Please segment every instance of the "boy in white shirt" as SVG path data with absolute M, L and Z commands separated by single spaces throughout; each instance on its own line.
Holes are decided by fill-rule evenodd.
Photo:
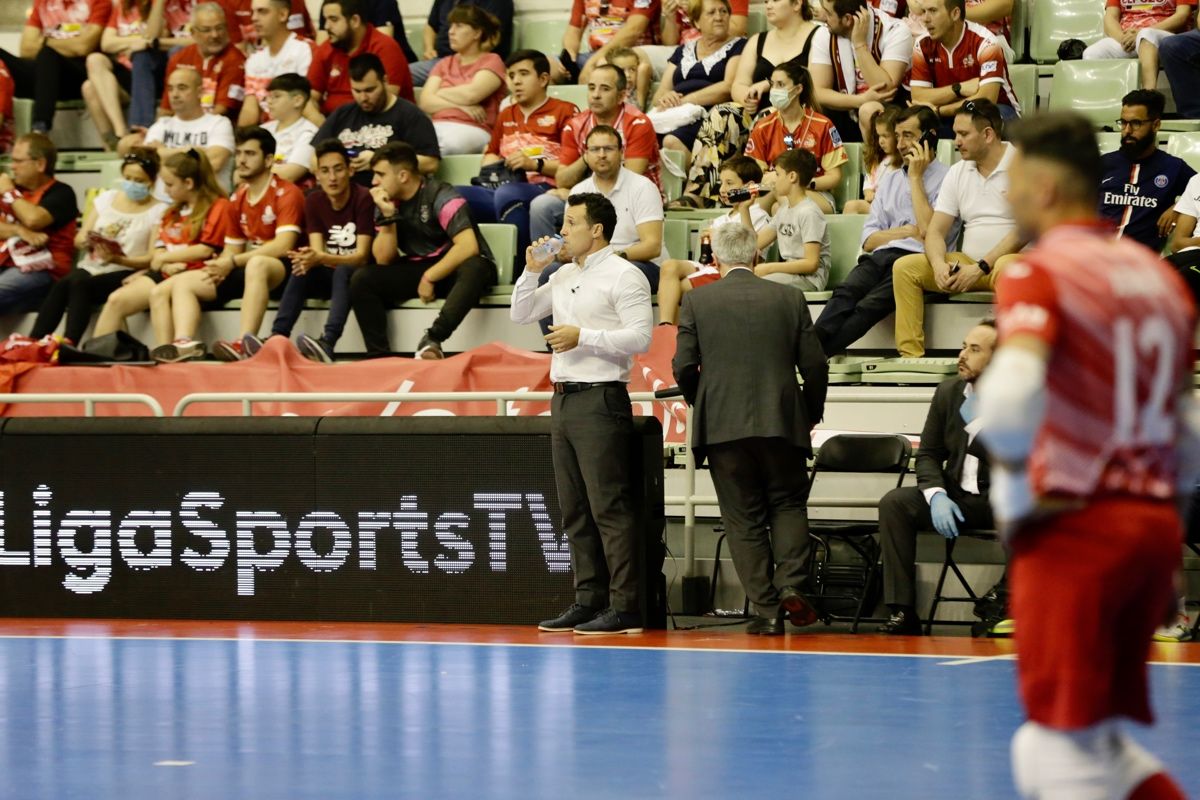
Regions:
M 758 244 L 761 252 L 773 242 L 778 242 L 780 261 L 761 263 L 755 267 L 755 275 L 805 291 L 823 291 L 827 285 L 830 261 L 830 241 L 824 214 L 809 196 L 806 188 L 813 179 L 817 166 L 816 157 L 806 149 L 787 150 L 775 160 L 775 196 L 779 198 L 770 224 L 759 233 Z M 743 209 L 743 223 L 750 224 L 749 213 Z
M 262 125 L 263 129 L 271 133 L 276 142 L 274 173 L 283 179 L 303 187 L 316 153 L 311 142 L 319 127 L 302 115 L 311 95 L 311 85 L 306 77 L 295 73 L 286 73 L 273 79 L 268 86 L 266 103 L 272 120 Z
M 718 226 L 729 224 L 743 224 L 742 210 L 746 209 L 750 219 L 750 225 L 758 234 L 770 223 L 771 217 L 766 211 L 757 205 L 754 199 L 763 176 L 762 171 L 755 159 L 742 155 L 735 155 L 720 165 L 720 200 L 731 208 L 728 213 L 713 220 L 702 236 Z M 683 294 L 720 278 L 719 272 L 713 264 L 703 264 L 698 261 L 679 259 L 668 259 L 662 263 L 657 292 L 660 324 L 676 325 Z M 731 202 L 729 192 L 748 187 L 752 190 L 751 196 L 739 202 Z

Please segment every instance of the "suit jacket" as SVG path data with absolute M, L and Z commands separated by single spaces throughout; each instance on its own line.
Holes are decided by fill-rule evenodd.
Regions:
M 811 429 L 822 418 L 828 383 L 828 366 L 814 329 L 802 291 L 761 279 L 748 270 L 737 269 L 718 281 L 686 294 L 681 308 L 673 373 L 686 401 L 694 407 L 691 442 L 698 461 L 703 460 L 706 446 L 755 437 L 782 438 L 811 453 Z M 796 380 L 797 368 L 805 384 L 802 389 Z
M 952 496 L 962 495 L 961 482 L 965 458 L 968 453 L 980 459 L 978 478 L 980 494 L 986 497 L 989 481 L 987 454 L 977 436 L 969 446 L 965 423 L 959 412 L 964 400 L 965 381 L 958 376 L 943 382 L 937 387 L 928 412 L 916 457 L 917 486 L 922 490 L 941 487 Z

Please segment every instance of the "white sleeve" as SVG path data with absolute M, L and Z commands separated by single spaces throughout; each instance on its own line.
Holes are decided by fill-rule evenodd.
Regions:
M 317 130 L 310 131 L 306 130 L 299 134 L 285 163 L 301 166 L 307 170 L 311 170 L 312 163 L 315 158 L 315 149 L 311 142 Z
M 893 61 L 904 62 L 911 67 L 914 49 L 913 36 L 906 23 L 897 20 L 883 33 L 881 45 L 881 62 Z
M 631 207 L 635 220 L 635 224 L 640 224 L 644 222 L 659 221 L 665 220 L 661 194 L 650 180 L 643 178 L 637 182 L 636 189 L 633 195 Z
M 960 161 L 949 168 L 942 181 L 934 208 L 935 212 L 943 213 L 958 220 L 961 210 L 961 201 L 959 189 L 960 179 L 963 172 L 965 161 Z
M 1200 219 L 1200 175 L 1196 175 L 1191 178 L 1185 188 L 1176 205 L 1176 211 L 1180 214 L 1189 216 L 1193 218 Z
M 173 117 L 164 117 L 155 121 L 147 131 L 144 139 L 144 143 L 148 144 L 152 142 L 165 143 L 165 124 L 166 120 L 173 119 Z
M 607 355 L 629 356 L 646 352 L 649 348 L 652 336 L 653 314 L 649 282 L 641 271 L 630 267 L 622 272 L 614 289 L 615 310 L 619 318 L 620 327 L 612 330 L 591 329 L 585 328 L 580 330 L 579 345 Z
M 810 53 L 809 63 L 827 66 L 833 66 L 831 54 L 831 35 L 827 27 L 821 26 L 813 36 L 813 40 Z
M 515 283 L 510 304 L 510 319 L 517 324 L 526 324 L 540 320 L 552 313 L 552 284 L 554 276 L 545 284 L 539 287 L 537 274 L 525 269 Z
M 220 115 L 210 131 L 212 138 L 207 147 L 220 147 L 226 149 L 232 154 L 236 148 L 233 128 L 229 118 Z

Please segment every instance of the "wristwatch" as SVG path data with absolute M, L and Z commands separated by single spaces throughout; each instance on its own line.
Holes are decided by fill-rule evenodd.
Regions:
M 951 87 L 955 97 L 962 98 L 963 96 L 961 87 L 961 83 L 956 82 Z
M 983 274 L 986 275 L 990 274 L 992 270 L 992 266 L 984 259 L 980 259 L 977 261 L 977 265 Z
M 540 157 L 535 159 L 537 173 L 542 174 L 544 169 L 545 159 Z

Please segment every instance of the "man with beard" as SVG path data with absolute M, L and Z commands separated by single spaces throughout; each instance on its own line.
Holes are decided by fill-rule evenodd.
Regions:
M 413 86 L 408 64 L 401 49 L 394 39 L 383 34 L 365 20 L 362 0 L 325 0 L 322 9 L 324 28 L 329 35 L 328 40 L 316 48 L 308 75 L 313 91 L 313 98 L 324 115 L 353 100 L 350 84 L 349 63 L 352 57 L 365 53 L 372 53 L 378 56 L 384 67 L 389 91 L 409 101 L 414 102 Z
M 1172 206 L 1196 172 L 1186 162 L 1159 149 L 1156 142 L 1166 98 L 1159 91 L 1136 90 L 1123 97 L 1120 120 L 1116 121 L 1121 133 L 1120 150 L 1102 156 L 1103 174 L 1100 186 L 1100 216 L 1117 227 L 1117 236 L 1134 240 L 1156 251 L 1161 251 L 1179 216 Z
M 958 537 L 961 526 L 986 529 L 994 526 L 987 493 L 988 486 L 986 457 L 974 440 L 979 429 L 975 411 L 975 383 L 990 361 L 997 337 L 995 323 L 986 319 L 968 331 L 959 354 L 957 376 L 940 383 L 931 402 L 916 457 L 917 485 L 893 489 L 882 498 L 879 507 L 880 538 L 885 580 L 885 601 L 890 611 L 890 619 L 876 630 L 889 635 L 921 635 L 921 621 L 915 608 L 916 588 L 916 542 L 918 532 L 932 528 L 948 540 Z

